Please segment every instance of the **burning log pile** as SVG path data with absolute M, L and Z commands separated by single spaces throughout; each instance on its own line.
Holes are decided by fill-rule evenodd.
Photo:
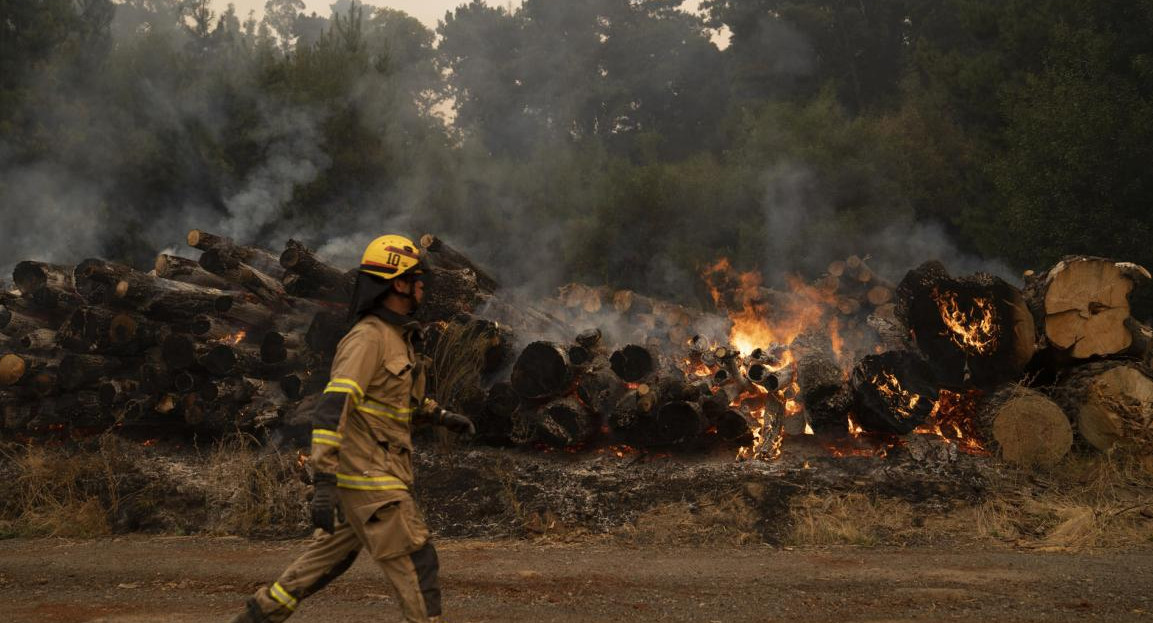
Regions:
M 480 443 L 578 451 L 735 452 L 739 458 L 773 458 L 791 438 L 812 436 L 835 454 L 880 455 L 920 434 L 972 454 L 996 454 L 1014 463 L 1050 465 L 1068 453 L 1076 438 L 1103 451 L 1124 449 L 1147 453 L 1153 448 L 1153 331 L 1129 316 L 1128 293 L 1149 274 L 1135 265 L 1096 258 L 1069 258 L 1042 275 L 1028 274 L 1024 291 L 988 274 L 955 279 L 935 261 L 911 270 L 897 286 L 883 280 L 857 255 L 834 263 L 813 283 L 791 278 L 786 291 L 766 287 L 757 273 L 740 273 L 724 260 L 702 271 L 715 311 L 708 312 L 629 291 L 573 284 L 560 288 L 555 298 L 532 305 L 506 299 L 494 277 L 442 240 L 427 234 L 420 242 L 431 258 L 435 284 L 419 315 L 432 324 L 433 390 L 441 402 L 474 418 Z M 72 267 L 22 261 L 13 273 L 14 287 L 0 295 L 0 401 L 6 430 L 23 434 L 152 426 L 219 433 L 294 426 L 296 407 L 324 386 L 332 353 L 347 327 L 344 313 L 354 274 L 326 264 L 304 245 L 290 239 L 280 255 L 194 229 L 187 242 L 202 253 L 196 261 L 161 253 L 150 273 L 93 258 Z

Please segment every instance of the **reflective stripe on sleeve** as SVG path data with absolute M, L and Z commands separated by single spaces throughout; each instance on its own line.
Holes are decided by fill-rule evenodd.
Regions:
M 364 391 L 355 380 L 347 378 L 332 378 L 326 387 L 323 393 L 345 393 L 353 396 L 354 402 L 358 403 L 364 399 Z
M 270 595 L 278 602 L 290 611 L 294 611 L 298 603 L 297 599 L 293 597 L 277 582 L 273 584 L 270 590 Z
M 340 488 L 367 491 L 407 490 L 407 486 L 398 478 L 387 476 L 377 477 L 357 476 L 337 473 L 337 486 Z
M 409 408 L 394 408 L 369 398 L 363 404 L 357 405 L 356 409 L 365 413 L 382 417 L 386 417 L 401 422 L 410 422 L 413 409 Z
M 338 433 L 334 431 L 322 429 L 314 429 L 312 432 L 312 444 L 326 445 L 339 448 L 341 448 L 342 436 Z

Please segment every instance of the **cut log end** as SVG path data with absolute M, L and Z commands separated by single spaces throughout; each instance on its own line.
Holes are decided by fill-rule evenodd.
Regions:
M 982 410 L 980 417 L 992 447 L 1002 459 L 1010 463 L 1026 467 L 1051 467 L 1063 459 L 1068 453 L 1072 445 L 1073 437 L 1071 425 L 1063 410 L 1054 402 L 1038 392 L 1021 387 L 1014 387 L 997 393 Z

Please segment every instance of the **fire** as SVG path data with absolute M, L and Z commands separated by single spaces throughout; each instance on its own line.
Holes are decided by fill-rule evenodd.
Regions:
M 890 373 L 882 371 L 870 381 L 893 410 L 902 420 L 911 418 L 915 410 L 924 398 L 920 395 L 906 390 L 902 387 L 898 379 Z
M 963 393 L 941 390 L 938 400 L 926 424 L 916 429 L 914 433 L 935 435 L 950 443 L 956 444 L 959 451 L 976 456 L 987 456 L 991 453 L 983 447 L 976 431 L 976 418 L 977 404 L 983 392 L 974 389 Z
M 246 330 L 241 329 L 234 333 L 228 334 L 216 340 L 217 343 L 227 345 L 237 345 L 246 338 L 247 334 Z
M 964 310 L 958 301 L 956 293 L 933 290 L 933 297 L 937 304 L 946 329 L 941 336 L 946 336 L 963 351 L 972 355 L 981 355 L 990 353 L 997 348 L 997 332 L 998 328 L 996 310 L 991 299 L 973 296 L 971 304 Z

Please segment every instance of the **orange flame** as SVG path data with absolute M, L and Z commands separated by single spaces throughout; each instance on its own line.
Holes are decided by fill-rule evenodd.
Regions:
M 963 310 L 955 292 L 944 292 L 934 289 L 932 295 L 938 306 L 941 318 L 947 329 L 941 335 L 948 337 L 961 350 L 972 355 L 985 355 L 996 349 L 998 341 L 996 310 L 991 299 L 980 297 L 972 297 L 972 304 Z
M 976 429 L 976 413 L 979 400 L 982 394 L 981 390 L 969 390 L 963 393 L 941 390 L 938 400 L 926 423 L 913 432 L 920 434 L 935 435 L 950 443 L 956 444 L 959 451 L 976 456 L 987 456 L 991 453 L 983 447 Z
M 912 417 L 914 411 L 923 399 L 921 395 L 905 390 L 897 378 L 888 372 L 882 371 L 870 381 L 876 387 L 881 396 L 900 419 L 904 420 Z

